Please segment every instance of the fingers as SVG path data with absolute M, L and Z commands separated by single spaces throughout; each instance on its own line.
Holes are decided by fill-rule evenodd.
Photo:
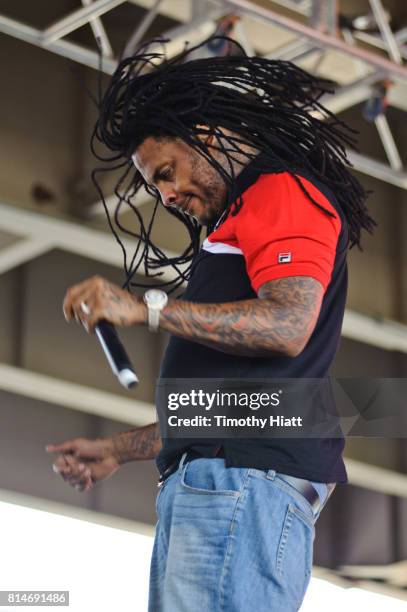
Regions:
M 80 303 L 85 301 L 91 310 L 92 308 L 93 296 L 108 282 L 100 276 L 95 276 L 71 287 L 66 293 L 63 303 L 63 309 L 65 317 L 68 322 L 75 318 L 78 322 L 84 313 L 80 309 Z
M 95 297 L 87 291 L 78 294 L 76 298 L 72 302 L 69 307 L 70 315 L 65 314 L 65 317 L 68 323 L 73 318 L 75 318 L 76 322 L 83 325 L 86 331 L 93 333 L 95 325 L 99 322 L 103 315 L 97 305 Z M 65 305 L 64 307 L 64 314 L 65 312 Z
M 59 455 L 52 466 L 55 473 L 60 474 L 62 478 L 78 491 L 84 491 L 90 489 L 93 485 L 93 481 L 90 468 L 70 455 Z
M 141 298 L 137 298 L 121 288 L 100 277 L 96 276 L 68 289 L 63 304 L 65 317 L 68 322 L 74 317 L 78 323 L 82 323 L 86 330 L 93 333 L 95 326 L 101 319 L 105 319 L 116 325 L 125 326 L 147 322 L 146 306 Z
M 69 453 L 73 453 L 77 452 L 77 441 L 75 440 L 71 440 L 58 444 L 48 444 L 45 448 L 46 452 L 54 452 Z
M 68 323 L 74 318 L 77 323 L 86 324 L 93 313 L 95 309 L 95 303 L 94 296 L 87 290 L 80 292 L 67 306 L 63 306 L 65 317 Z
M 61 455 L 57 457 L 52 466 L 53 471 L 56 473 L 61 475 L 64 480 L 67 480 L 69 476 L 70 468 L 68 463 L 67 463 L 64 455 Z
M 64 458 L 68 464 L 68 468 L 70 471 L 68 480 L 69 484 L 79 491 L 83 491 L 92 486 L 91 469 L 84 464 L 79 462 L 69 455 Z
M 65 295 L 63 303 L 63 310 L 65 318 L 68 322 L 75 318 L 75 313 L 72 307 L 73 303 L 77 296 L 85 291 L 89 284 L 89 279 L 74 286 L 68 289 Z
M 58 444 L 50 444 L 45 447 L 47 452 L 56 452 L 72 456 L 79 461 L 85 459 L 94 459 L 98 460 L 104 457 L 108 453 L 110 452 L 112 443 L 109 438 L 103 439 L 98 439 L 77 438 Z

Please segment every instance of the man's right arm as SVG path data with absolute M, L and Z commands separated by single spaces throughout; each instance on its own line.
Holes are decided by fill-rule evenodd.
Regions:
M 161 449 L 161 441 L 158 422 L 147 426 L 124 431 L 109 437 L 93 439 L 78 438 L 59 444 L 51 444 L 46 447 L 47 452 L 59 453 L 54 461 L 53 468 L 55 472 L 60 474 L 62 478 L 79 491 L 89 490 L 98 482 L 108 478 L 114 474 L 122 464 L 132 461 L 154 459 Z
M 162 446 L 158 423 L 154 423 L 141 428 L 134 428 L 129 430 L 112 436 L 113 446 L 113 452 L 120 464 L 132 461 L 154 459 L 160 451 Z

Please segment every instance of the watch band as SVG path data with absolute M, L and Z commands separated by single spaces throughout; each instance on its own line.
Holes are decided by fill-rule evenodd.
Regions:
M 158 331 L 159 327 L 159 321 L 161 308 L 154 308 L 151 306 L 147 305 L 148 313 L 148 327 L 149 331 L 156 332 Z
M 159 328 L 160 312 L 166 305 L 168 301 L 168 295 L 163 291 L 159 289 L 149 289 L 144 293 L 143 299 L 147 307 L 147 319 L 148 327 L 149 331 L 153 332 L 157 332 Z

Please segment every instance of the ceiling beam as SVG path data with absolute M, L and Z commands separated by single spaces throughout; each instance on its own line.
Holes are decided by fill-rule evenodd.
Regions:
M 99 17 L 92 17 L 89 22 L 89 24 L 93 32 L 95 38 L 102 51 L 102 54 L 107 57 L 113 57 L 113 50 L 109 40 L 108 36 L 104 27 L 103 23 Z M 93 0 L 81 0 L 84 7 L 85 6 L 89 6 Z
M 137 208 L 139 208 L 147 204 L 154 204 L 154 198 L 143 189 L 140 189 L 132 199 L 132 205 Z M 89 206 L 86 212 L 92 217 L 106 216 L 105 207 L 100 199 Z M 119 200 L 117 195 L 114 194 L 105 198 L 105 203 L 110 215 L 113 215 Z M 125 202 L 121 207 L 120 214 L 124 214 L 130 210 L 129 206 Z
M 2 15 L 0 15 L 0 32 L 11 36 L 22 41 L 29 43 L 66 58 L 97 70 L 99 69 L 99 56 L 96 52 L 65 40 L 57 40 L 46 45 L 44 44 L 42 31 Z M 117 62 L 110 58 L 104 56 L 102 64 L 102 71 L 112 75 L 117 66 Z
M 82 7 L 63 18 L 57 21 L 42 32 L 42 44 L 46 46 L 88 23 L 92 20 L 100 16 L 125 2 L 127 0 L 96 0 L 89 5 Z
M 363 155 L 353 151 L 347 150 L 347 154 L 348 158 L 355 170 L 367 175 L 371 176 L 379 180 L 386 182 L 402 189 L 407 189 L 407 173 L 399 170 L 392 169 L 389 165 Z
M 256 19 L 269 23 L 273 23 L 285 29 L 310 40 L 317 46 L 328 49 L 332 49 L 341 52 L 376 68 L 385 70 L 388 74 L 407 81 L 407 68 L 397 64 L 384 57 L 363 48 L 349 46 L 346 42 L 339 38 L 313 29 L 309 26 L 264 7 L 248 0 L 228 0 L 228 6 L 233 9 L 240 10 Z
M 342 330 L 342 336 L 368 344 L 372 344 L 382 349 L 407 353 L 407 326 L 397 322 L 384 319 L 377 319 L 346 309 Z
M 346 469 L 348 474 L 349 484 L 357 486 L 388 495 L 393 495 L 399 497 L 407 498 L 407 475 L 398 472 L 345 457 L 345 461 Z
M 370 98 L 372 94 L 372 87 L 385 78 L 385 71 L 378 70 L 359 78 L 353 82 L 337 88 L 333 94 L 324 94 L 319 102 L 334 113 L 337 114 Z
M 6 364 L 0 362 L 0 390 L 26 397 L 90 414 L 136 426 L 144 426 L 156 421 L 156 414 L 154 405 L 134 398 L 126 398 L 116 394 L 89 387 Z
M 386 49 L 393 62 L 400 65 L 402 64 L 402 58 L 398 42 L 395 37 L 390 27 L 388 17 L 381 0 L 369 0 L 370 5 L 376 22 L 379 28 L 383 42 L 385 43 Z
M 51 241 L 40 238 L 33 237 L 17 241 L 17 242 L 7 247 L 0 250 L 0 275 L 31 260 L 42 255 L 52 249 L 55 244 Z
M 162 0 L 155 0 L 154 5 L 147 12 L 138 24 L 132 35 L 126 44 L 123 54 L 123 57 L 127 57 L 132 55 L 137 49 L 142 39 L 154 21 L 159 11 Z
M 24 233 L 27 238 L 48 243 L 52 240 L 52 246 L 59 249 L 111 265 L 122 268 L 124 263 L 122 250 L 110 233 L 90 228 L 62 219 L 51 217 L 35 212 L 0 203 L 0 228 L 11 234 L 18 235 Z M 135 248 L 135 242 L 123 237 L 121 238 L 127 253 L 132 254 Z M 164 281 L 173 279 L 174 274 L 170 271 L 166 270 L 160 280 Z M 176 254 L 168 250 L 162 249 L 168 258 L 174 258 Z M 180 270 L 184 269 L 185 265 L 179 265 Z M 144 274 L 141 267 L 139 274 Z

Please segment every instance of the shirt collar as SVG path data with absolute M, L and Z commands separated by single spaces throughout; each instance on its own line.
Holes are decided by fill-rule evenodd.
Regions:
M 228 205 L 232 203 L 248 189 L 251 185 L 255 183 L 262 174 L 272 173 L 281 171 L 282 167 L 280 163 L 271 159 L 263 153 L 259 153 L 256 157 L 251 160 L 241 171 L 235 179 L 228 201 Z
M 228 207 L 234 202 L 252 185 L 256 182 L 261 175 L 269 173 L 281 171 L 281 166 L 277 161 L 273 162 L 261 152 L 247 164 L 236 177 L 226 200 L 226 206 Z M 208 234 L 218 227 L 226 214 L 226 208 L 215 222 L 213 226 L 208 229 Z

